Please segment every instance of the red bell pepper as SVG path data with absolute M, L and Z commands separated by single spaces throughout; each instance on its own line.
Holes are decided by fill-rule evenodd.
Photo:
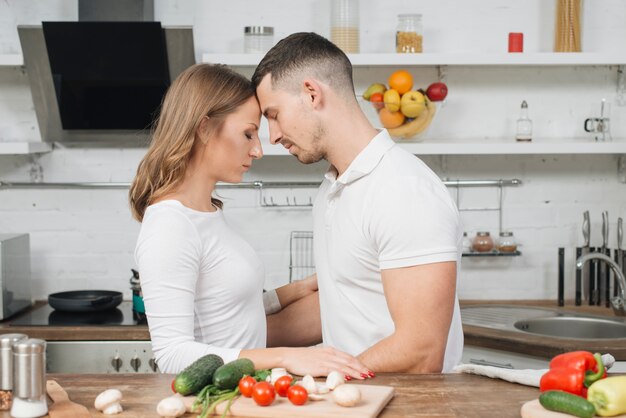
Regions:
M 594 354 L 586 351 L 576 351 L 558 355 L 551 360 L 549 371 L 542 376 L 540 382 L 540 392 L 551 390 L 562 390 L 582 397 L 586 397 L 587 388 L 594 382 L 607 376 L 599 353 Z

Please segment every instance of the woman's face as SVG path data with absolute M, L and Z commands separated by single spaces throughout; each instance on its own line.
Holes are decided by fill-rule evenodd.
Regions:
M 263 156 L 262 147 L 258 135 L 261 113 L 256 97 L 251 97 L 225 118 L 222 128 L 214 135 L 209 138 L 205 154 L 209 160 L 206 166 L 210 171 L 209 175 L 217 181 L 232 183 L 237 183 L 242 181 L 244 173 L 249 170 L 253 159 L 259 159 Z

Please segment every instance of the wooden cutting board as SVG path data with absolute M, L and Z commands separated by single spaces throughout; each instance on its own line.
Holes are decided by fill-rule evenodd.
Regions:
M 48 406 L 48 414 L 50 418 L 91 418 L 92 416 L 86 407 L 77 403 L 70 401 L 67 393 L 55 380 L 48 380 L 46 383 L 46 388 L 48 395 L 54 402 Z
M 394 395 L 394 388 L 389 386 L 356 385 L 361 392 L 361 402 L 353 407 L 341 407 L 334 402 L 330 393 L 323 395 L 324 400 L 314 401 L 308 400 L 306 404 L 299 406 L 293 405 L 288 399 L 277 396 L 275 400 L 270 406 L 264 407 L 258 406 L 253 399 L 241 396 L 231 405 L 230 414 L 237 417 L 243 417 L 310 418 L 348 418 L 352 417 L 373 418 L 377 417 Z M 216 414 L 221 414 L 226 406 L 223 402 L 217 409 Z
M 571 418 L 574 416 L 568 414 L 551 411 L 547 410 L 540 404 L 538 399 L 531 401 L 527 402 L 522 406 L 521 411 L 521 418 Z M 626 418 L 626 415 L 619 415 L 612 418 Z

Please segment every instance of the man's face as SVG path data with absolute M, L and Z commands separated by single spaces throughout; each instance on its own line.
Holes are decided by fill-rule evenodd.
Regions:
M 322 148 L 321 139 L 324 133 L 322 125 L 310 104 L 309 97 L 302 90 L 295 94 L 282 89 L 272 87 L 271 74 L 267 74 L 262 80 L 256 90 L 262 112 L 268 120 L 271 144 L 281 144 L 302 163 L 307 164 L 318 162 L 326 156 Z

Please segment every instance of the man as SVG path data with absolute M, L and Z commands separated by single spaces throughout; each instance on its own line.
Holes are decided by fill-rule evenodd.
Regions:
M 372 371 L 423 373 L 449 371 L 460 361 L 463 339 L 456 289 L 463 234 L 457 209 L 441 180 L 419 159 L 395 145 L 386 130 L 377 131 L 362 112 L 354 94 L 351 65 L 345 54 L 328 40 L 314 33 L 296 33 L 282 40 L 268 52 L 257 68 L 252 78 L 263 113 L 268 118 L 271 144 L 281 144 L 302 163 L 309 164 L 325 159 L 331 164 L 313 207 L 316 269 L 318 281 L 323 342 L 358 357 Z

